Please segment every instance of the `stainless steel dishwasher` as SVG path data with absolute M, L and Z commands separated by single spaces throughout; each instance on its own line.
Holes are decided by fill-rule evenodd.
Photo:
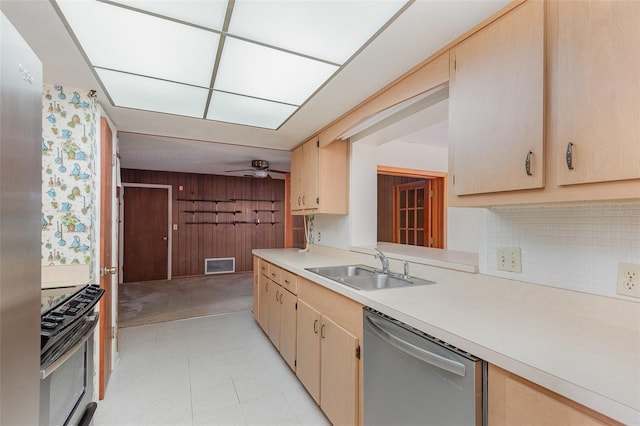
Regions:
M 364 424 L 390 426 L 430 425 L 439 426 L 486 425 L 486 363 L 476 357 L 375 310 L 364 307 L 364 349 L 363 353 L 364 373 Z

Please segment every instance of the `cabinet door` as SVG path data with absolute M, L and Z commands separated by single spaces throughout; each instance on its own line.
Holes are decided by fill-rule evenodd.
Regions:
M 304 149 L 304 156 L 303 160 L 304 170 L 303 185 L 304 189 L 303 196 L 303 204 L 306 209 L 316 209 L 318 206 L 319 190 L 318 192 L 319 178 L 319 150 L 318 141 L 312 140 L 307 142 L 303 145 Z
M 526 425 L 573 425 L 578 426 L 613 425 L 620 424 L 606 417 L 587 408 L 493 365 L 489 363 L 488 384 L 488 423 L 493 426 Z
M 267 280 L 270 287 L 270 291 L 268 297 L 268 335 L 273 344 L 278 348 L 280 343 L 280 328 L 281 318 L 280 295 L 283 291 L 282 288 L 271 280 Z
M 320 394 L 321 402 L 321 407 L 333 425 L 351 425 L 356 424 L 357 410 L 358 359 L 356 355 L 356 350 L 358 346 L 358 339 L 327 317 L 322 317 L 321 334 L 321 390 Z
M 294 211 L 301 210 L 305 207 L 302 204 L 302 198 L 304 190 L 303 185 L 303 176 L 304 172 L 303 157 L 303 152 L 304 144 L 295 149 L 291 153 L 291 210 Z
M 259 267 L 259 263 L 260 259 L 254 255 L 253 260 L 253 307 L 254 319 L 259 323 L 259 316 L 260 306 L 259 301 L 260 295 L 259 278 L 260 274 Z
M 319 333 L 321 316 L 320 313 L 302 301 L 298 299 L 297 322 L 297 361 L 296 374 L 309 393 L 318 404 L 320 403 L 320 337 Z
M 268 329 L 269 318 L 269 309 L 268 300 L 272 289 L 274 285 L 267 279 L 265 275 L 260 274 L 258 278 L 259 280 L 259 320 L 258 322 L 261 328 L 268 334 L 269 327 Z
M 551 69 L 556 73 L 552 90 L 557 96 L 557 133 L 552 143 L 562 145 L 562 155 L 558 157 L 559 184 L 574 184 L 640 178 L 640 1 L 559 1 L 558 6 L 558 26 L 557 69 Z M 567 163 L 567 150 L 571 142 L 572 155 L 571 171 Z
M 451 50 L 450 91 L 450 166 L 453 172 L 453 191 L 458 195 L 486 193 L 544 187 L 543 164 L 544 16 L 544 3 L 540 1 L 530 1 L 521 5 L 461 43 Z M 527 158 L 530 164 L 527 172 Z
M 280 335 L 279 348 L 281 355 L 290 367 L 295 371 L 296 349 L 297 314 L 296 309 L 297 297 L 288 291 L 281 289 L 279 300 L 281 309 L 280 326 Z

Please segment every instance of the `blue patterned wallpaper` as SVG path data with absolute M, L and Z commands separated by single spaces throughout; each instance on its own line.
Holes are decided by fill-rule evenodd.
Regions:
M 95 97 L 90 97 L 87 90 L 67 88 L 59 85 L 45 85 L 43 89 L 43 126 L 42 149 L 43 190 L 42 201 L 42 266 L 51 266 L 77 264 L 92 264 L 91 260 L 95 257 L 95 204 L 97 144 L 96 134 L 99 121 L 98 105 Z

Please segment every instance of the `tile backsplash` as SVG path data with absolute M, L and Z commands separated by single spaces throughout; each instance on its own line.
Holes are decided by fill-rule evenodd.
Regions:
M 489 209 L 484 216 L 486 221 L 485 235 L 480 238 L 480 273 L 606 296 L 637 300 L 616 295 L 617 268 L 619 262 L 640 264 L 640 201 L 635 200 L 630 202 L 589 202 L 573 204 L 503 207 Z M 520 247 L 522 254 L 522 273 L 498 272 L 496 264 L 497 258 L 496 249 L 505 247 Z

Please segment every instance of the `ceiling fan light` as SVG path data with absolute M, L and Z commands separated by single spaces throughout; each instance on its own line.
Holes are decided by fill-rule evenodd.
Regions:
M 253 176 L 257 178 L 265 178 L 268 176 L 268 172 L 265 170 L 256 170 L 253 172 Z

